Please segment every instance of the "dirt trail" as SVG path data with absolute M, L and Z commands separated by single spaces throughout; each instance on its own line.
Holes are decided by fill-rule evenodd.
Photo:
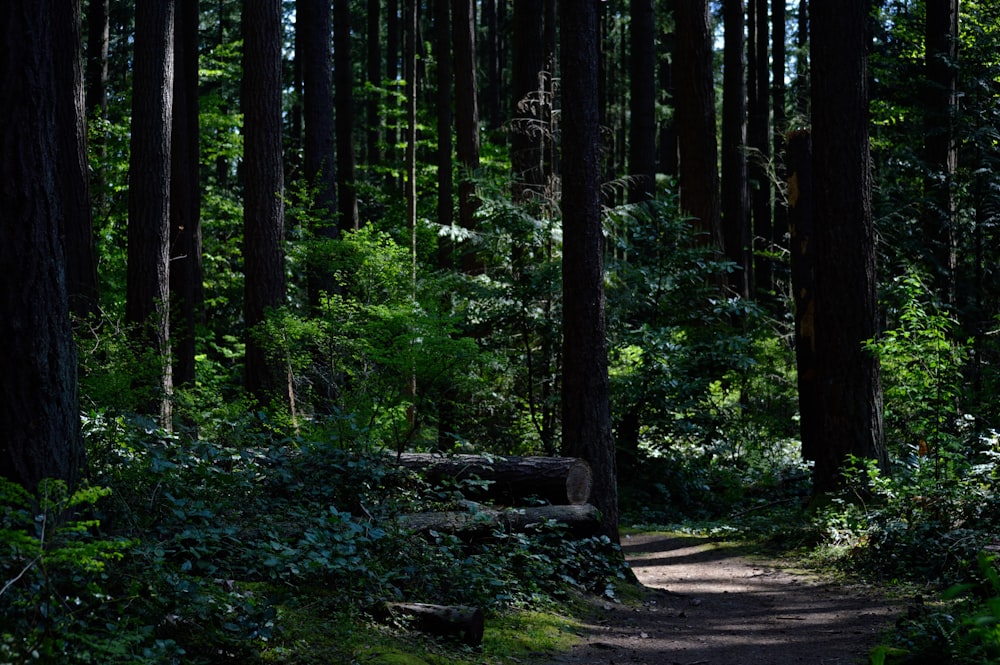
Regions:
M 585 643 L 556 658 L 553 663 L 580 665 L 783 665 L 790 664 L 835 665 L 866 663 L 869 649 L 878 643 L 879 632 L 900 612 L 897 604 L 858 589 L 848 589 L 813 577 L 783 572 L 775 563 L 743 557 L 735 549 L 700 538 L 645 534 L 623 539 L 623 548 L 639 580 L 652 590 L 641 608 L 604 604 L 599 620 L 584 628 Z

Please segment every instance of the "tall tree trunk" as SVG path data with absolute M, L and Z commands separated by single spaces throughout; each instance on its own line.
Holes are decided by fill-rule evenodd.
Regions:
M 679 173 L 678 150 L 678 140 L 676 124 L 676 93 L 674 81 L 674 60 L 676 49 L 676 31 L 668 31 L 663 34 L 661 40 L 661 51 L 659 55 L 659 85 L 661 92 L 661 102 L 664 107 L 672 109 L 668 119 L 663 120 L 660 125 L 659 136 L 659 171 L 666 175 L 676 177 Z M 661 0 L 664 7 L 664 13 L 673 13 L 673 0 Z
M 474 5 L 472 0 L 452 0 L 455 77 L 455 100 L 456 150 L 458 161 L 463 171 L 458 183 L 459 207 L 459 223 L 464 229 L 474 230 L 476 226 L 475 213 L 480 204 L 475 195 L 475 175 L 480 165 L 479 117 L 477 95 Z M 464 272 L 472 275 L 483 271 L 483 261 L 475 252 L 466 250 L 462 255 L 462 267 Z
M 87 14 L 86 101 L 86 116 L 89 121 L 105 121 L 107 117 L 107 89 L 109 77 L 109 65 L 110 21 L 109 0 L 92 0 L 88 3 Z M 94 197 L 92 208 L 99 211 L 104 211 L 107 205 L 105 193 L 106 188 L 103 170 L 103 160 L 107 153 L 104 128 L 99 132 L 90 132 L 90 150 L 101 159 L 101 165 L 92 172 L 90 178 L 91 192 Z
M 769 127 L 769 104 L 770 96 L 768 46 L 768 0 L 750 0 L 748 20 L 749 48 L 750 53 L 748 71 L 749 100 L 748 105 L 748 142 L 751 153 L 749 168 L 752 226 L 755 247 L 753 275 L 755 291 L 766 294 L 772 293 L 774 288 L 772 261 L 770 257 L 774 249 L 771 204 L 771 181 L 768 169 L 770 158 L 771 134 Z
M 514 0 L 513 16 L 512 73 L 511 89 L 512 95 L 512 129 L 510 143 L 510 155 L 513 172 L 515 201 L 523 202 L 540 193 L 544 185 L 544 170 L 542 164 L 541 133 L 545 129 L 538 126 L 539 116 L 533 109 L 538 107 L 540 84 L 539 77 L 544 68 L 543 35 L 544 20 L 543 15 L 544 3 L 534 0 Z
M 484 0 L 481 8 L 482 21 L 485 26 L 485 42 L 482 51 L 483 70 L 486 76 L 486 84 L 483 97 L 484 115 L 491 130 L 499 129 L 502 121 L 500 98 L 502 85 L 499 60 L 500 52 L 500 32 L 498 24 L 497 5 L 497 0 Z
M 785 179 L 785 150 L 784 137 L 788 129 L 786 106 L 786 86 L 785 82 L 786 70 L 785 62 L 786 54 L 786 6 L 784 0 L 776 0 L 772 5 L 772 74 L 771 78 L 772 90 L 772 143 L 776 175 L 779 182 Z M 788 232 L 787 203 L 777 194 L 773 209 L 774 219 L 772 226 L 775 244 L 781 247 Z M 777 270 L 777 265 L 772 265 L 772 270 Z M 774 282 L 780 281 L 774 276 Z
M 747 159 L 746 89 L 745 74 L 745 17 L 743 0 L 723 0 L 723 18 L 725 26 L 724 58 L 722 150 L 722 220 L 725 256 L 737 267 L 729 275 L 729 287 L 735 294 L 748 299 L 750 292 L 750 238 L 749 195 Z
M 636 202 L 652 199 L 655 194 L 656 131 L 655 114 L 655 86 L 656 70 L 654 5 L 652 0 L 631 0 L 630 8 L 631 44 L 631 100 L 629 133 L 629 201 Z
M 924 149 L 928 172 L 925 178 L 925 199 L 923 215 L 923 232 L 927 245 L 924 263 L 932 278 L 936 293 L 946 303 L 954 303 L 956 287 L 955 269 L 957 264 L 955 230 L 956 209 L 954 180 L 958 162 L 958 145 L 955 129 L 955 116 L 958 104 L 957 87 L 959 66 L 958 61 L 959 24 L 958 0 L 927 0 L 925 26 L 926 78 L 923 101 L 925 110 L 925 140 Z
M 393 108 L 388 110 L 386 122 L 386 159 L 391 162 L 397 159 L 399 154 L 396 146 L 399 140 L 399 130 L 398 125 L 393 116 L 393 109 L 398 108 L 397 95 L 400 91 L 395 87 L 399 78 L 400 46 L 400 25 L 399 6 L 400 0 L 386 0 L 386 78 L 391 88 L 391 95 L 388 101 L 388 105 Z
M 303 91 L 302 101 L 304 125 L 304 138 L 303 153 L 305 179 L 314 197 L 311 203 L 311 213 L 305 221 L 314 247 L 320 247 L 338 236 L 338 201 L 334 119 L 334 98 L 331 74 L 331 39 L 332 33 L 331 0 L 298 0 L 297 5 L 296 44 L 300 44 Z M 318 249 L 309 252 L 307 264 L 307 288 L 309 304 L 313 311 L 318 311 L 323 297 L 335 291 L 335 283 L 326 252 Z
M 174 107 L 172 131 L 170 212 L 172 245 L 169 275 L 172 313 L 171 336 L 174 340 L 173 357 L 173 381 L 176 386 L 192 387 L 195 381 L 196 327 L 200 320 L 203 302 L 203 280 L 200 211 L 198 70 L 199 26 L 199 0 L 178 0 L 175 22 L 174 82 Z
M 383 87 L 381 75 L 382 69 L 381 62 L 382 58 L 381 45 L 381 0 L 367 0 L 367 71 L 368 96 L 366 102 L 366 159 L 369 166 L 377 165 L 380 161 L 381 120 L 379 112 L 381 94 L 375 90 Z
M 807 130 L 799 130 L 790 135 L 788 145 L 787 169 L 788 175 L 787 183 L 790 230 L 789 250 L 790 254 L 791 282 L 794 305 L 796 365 L 800 420 L 800 433 L 803 455 L 806 459 L 815 459 L 821 449 L 822 410 L 816 340 L 816 308 L 814 271 L 816 248 L 816 237 L 814 221 L 811 136 Z
M 676 87 L 679 92 L 676 103 L 679 143 L 679 167 L 680 201 L 682 210 L 694 218 L 694 229 L 701 237 L 694 241 L 721 250 L 723 246 L 721 231 L 719 177 L 717 164 L 718 154 L 716 127 L 712 35 L 708 0 L 692 0 L 676 3 L 675 12 L 677 31 L 676 65 L 675 69 Z
M 89 184 L 89 166 L 87 158 L 87 138 L 83 62 L 79 45 L 81 41 L 81 19 L 79 1 L 70 2 L 72 18 L 55 22 L 58 43 L 78 45 L 71 59 L 58 61 L 59 90 L 64 93 L 58 97 L 58 123 L 73 130 L 60 132 L 60 185 L 65 203 L 62 231 L 65 250 L 67 287 L 71 312 L 80 320 L 96 317 L 99 309 L 97 264 L 94 239 Z
M 452 132 L 452 87 L 451 42 L 452 44 L 450 9 L 451 0 L 435 0 L 435 22 L 437 57 L 437 132 L 438 136 L 437 157 L 438 176 L 437 223 L 446 229 L 450 229 L 454 222 L 453 149 Z M 454 245 L 449 235 L 439 235 L 439 246 L 438 262 L 440 268 L 448 268 L 452 266 L 452 256 Z
M 284 181 L 282 153 L 281 93 L 282 0 L 243 0 L 243 29 L 244 41 L 242 106 L 244 117 L 244 274 L 244 318 L 247 329 L 245 359 L 245 388 L 260 404 L 265 405 L 276 399 L 291 400 L 286 372 L 282 371 L 283 363 L 268 354 L 268 348 L 258 336 L 260 325 L 265 321 L 268 309 L 284 306 L 286 291 L 284 260 Z
M 169 339 L 169 280 L 171 131 L 173 107 L 173 80 L 174 4 L 172 0 L 140 0 L 136 5 L 135 47 L 133 71 L 133 104 L 128 203 L 129 212 L 126 311 L 126 321 L 133 327 L 135 348 L 149 351 L 154 355 L 150 388 L 153 392 L 150 408 L 164 428 L 170 428 L 172 379 Z
M 796 112 L 801 122 L 807 122 L 810 117 L 811 94 L 810 89 L 809 33 L 809 0 L 800 0 L 798 4 L 796 42 L 796 68 L 794 81 L 796 102 Z
M 80 117 L 68 125 L 60 121 L 59 96 L 67 94 L 63 72 L 72 69 L 81 45 L 66 38 L 76 34 L 69 26 L 80 20 L 78 2 L 59 3 L 48 0 L 8 0 L 0 4 L 0 39 L 7 49 L 0 61 L 0 82 L 5 93 L 0 101 L 0 207 L 4 212 L 0 217 L 0 272 L 5 276 L 0 282 L 0 428 L 0 475 L 33 491 L 43 478 L 57 478 L 74 486 L 81 475 L 84 458 L 80 427 L 76 372 L 77 362 L 69 311 L 61 228 L 65 207 L 72 202 L 62 200 L 65 178 L 79 176 L 60 168 L 62 146 L 74 145 L 76 129 L 84 120 Z M 75 155 L 73 162 L 82 161 L 85 155 Z
M 354 88 L 351 45 L 350 6 L 349 0 L 334 0 L 334 75 L 336 91 L 336 118 L 337 168 L 339 227 L 342 231 L 358 230 L 359 218 L 356 184 L 356 160 L 354 142 Z
M 617 472 L 610 411 L 603 282 L 603 240 L 601 218 L 600 128 L 598 122 L 597 82 L 598 78 L 599 0 L 561 0 L 560 5 L 562 36 L 562 120 L 563 180 L 562 203 L 564 237 L 563 250 L 563 349 L 564 365 L 562 415 L 564 455 L 583 458 L 590 463 L 593 473 L 592 503 L 599 509 L 602 517 L 602 532 L 615 542 L 619 540 L 618 527 Z
M 869 0 L 814 0 L 812 4 L 812 52 L 813 163 L 816 242 L 816 294 L 815 331 L 822 419 L 815 451 L 809 451 L 814 461 L 814 492 L 833 490 L 842 480 L 842 470 L 848 455 L 874 459 L 884 471 L 889 469 L 882 425 L 882 396 L 878 359 L 863 346 L 877 335 L 877 321 L 875 241 L 871 204 L 872 187 L 868 133 L 868 111 L 867 32 Z

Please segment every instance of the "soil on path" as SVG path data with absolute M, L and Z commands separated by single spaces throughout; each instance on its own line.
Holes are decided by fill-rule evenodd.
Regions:
M 776 562 L 743 557 L 736 548 L 701 538 L 642 533 L 623 540 L 623 548 L 637 577 L 650 591 L 641 606 L 604 604 L 596 620 L 583 627 L 584 642 L 553 662 L 576 665 L 841 665 L 868 662 L 868 651 L 879 642 L 879 636 L 901 610 L 898 604 L 859 588 L 847 588 L 813 576 L 783 571 Z

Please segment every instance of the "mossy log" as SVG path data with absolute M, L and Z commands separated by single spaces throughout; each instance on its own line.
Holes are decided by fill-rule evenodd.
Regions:
M 469 492 L 470 498 L 487 500 L 504 505 L 517 505 L 530 497 L 536 497 L 553 504 L 583 505 L 589 500 L 592 486 L 592 472 L 589 464 L 580 458 L 530 456 L 498 457 L 479 455 L 463 455 L 445 456 L 421 453 L 403 453 L 397 458 L 400 465 L 421 474 L 431 483 L 438 484 L 448 479 L 455 480 L 477 479 L 490 481 L 486 487 Z
M 380 615 L 408 623 L 416 630 L 461 641 L 475 648 L 482 643 L 485 625 L 483 612 L 478 608 L 466 606 L 450 606 L 420 603 L 404 603 L 386 602 Z
M 431 531 L 454 534 L 464 538 L 474 538 L 491 537 L 498 529 L 507 533 L 524 531 L 530 527 L 540 525 L 547 521 L 555 521 L 566 526 L 572 536 L 587 537 L 597 533 L 601 524 L 598 511 L 592 504 L 577 505 L 545 506 L 501 509 L 482 507 L 469 511 L 444 511 L 419 513 L 400 516 L 399 521 L 402 528 L 419 533 L 427 533 Z

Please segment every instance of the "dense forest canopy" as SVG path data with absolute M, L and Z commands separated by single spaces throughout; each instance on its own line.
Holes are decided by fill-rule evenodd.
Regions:
M 319 496 L 332 511 L 314 538 L 350 539 L 335 565 L 314 551 L 314 566 L 379 576 L 380 589 L 405 587 L 400 571 L 361 564 L 355 552 L 384 547 L 382 527 L 354 528 L 394 486 L 415 504 L 420 493 L 366 456 L 410 452 L 582 457 L 591 464 L 605 547 L 618 539 L 618 513 L 646 521 L 723 514 L 752 487 L 787 488 L 811 476 L 807 494 L 823 495 L 861 484 L 867 497 L 896 482 L 894 497 L 935 492 L 962 511 L 969 492 L 994 500 L 1000 304 L 998 273 L 1000 6 L 975 0 L 735 1 L 609 0 L 79 0 L 63 3 L 17 1 L 4 8 L 4 101 L 3 274 L 0 333 L 5 371 L 0 382 L 2 496 L 74 515 L 112 488 L 117 505 L 98 511 L 115 532 L 77 552 L 96 571 L 136 543 L 155 566 L 190 581 L 209 557 L 250 527 L 213 531 L 219 515 L 252 495 L 263 512 L 277 511 L 254 484 L 288 482 L 280 501 Z M 270 581 L 302 585 L 282 524 L 269 524 Z M 200 514 L 206 530 L 163 549 L 173 527 Z M 38 608 L 56 591 L 41 581 L 17 601 Z M 16 560 L 2 571 L 1 599 L 30 566 Z M 169 653 L 189 629 L 175 625 L 154 648 Z M 987 543 L 989 528 L 969 527 L 968 551 Z M 301 484 L 312 463 L 329 486 L 321 490 Z M 163 485 L 171 505 L 140 509 Z M 233 574 L 254 579 L 249 548 Z M 169 612 L 166 601 L 143 608 L 147 617 Z M 14 518 L 5 516 L 0 535 L 14 534 Z M 251 620 L 250 595 L 237 622 Z M 133 639 L 149 642 L 140 619 Z

